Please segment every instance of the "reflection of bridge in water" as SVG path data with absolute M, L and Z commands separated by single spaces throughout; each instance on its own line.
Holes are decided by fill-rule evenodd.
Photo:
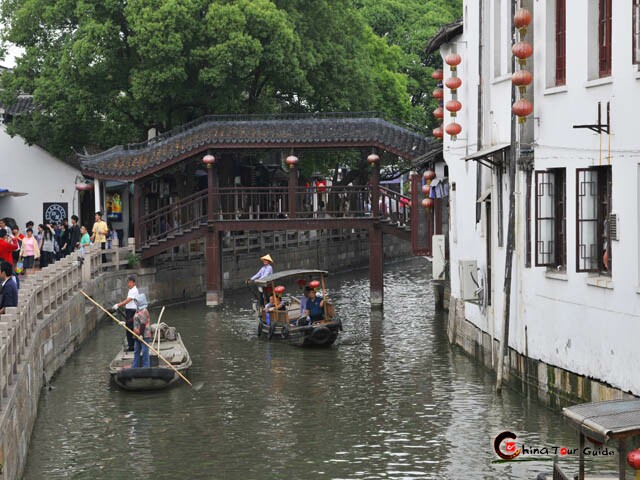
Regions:
M 380 186 L 380 158 L 376 153 L 386 152 L 416 162 L 419 169 L 441 152 L 441 146 L 410 130 L 390 123 L 374 114 L 332 114 L 322 115 L 236 117 L 205 117 L 145 143 L 113 148 L 99 154 L 83 158 L 83 174 L 98 179 L 133 180 L 133 223 L 135 227 L 136 249 L 145 260 L 185 243 L 206 237 L 207 303 L 213 306 L 222 303 L 222 235 L 228 232 L 308 231 L 333 230 L 364 230 L 368 233 L 370 250 L 371 303 L 382 304 L 382 252 L 383 232 L 412 242 L 414 254 L 428 254 L 433 225 L 440 225 L 438 202 L 430 213 L 430 221 L 418 204 L 422 179 L 419 175 L 412 176 L 410 196 Z M 243 169 L 253 168 L 242 163 L 238 153 L 276 148 L 283 155 L 308 149 L 340 149 L 359 149 L 371 165 L 369 182 L 365 185 L 300 185 L 297 162 L 289 162 L 288 183 L 284 185 L 255 186 L 255 175 L 245 175 Z M 197 181 L 198 173 L 203 179 L 202 155 L 214 151 L 217 158 L 207 165 L 206 186 Z M 158 178 L 165 182 L 168 202 L 158 193 Z M 317 203 L 321 195 L 323 206 Z

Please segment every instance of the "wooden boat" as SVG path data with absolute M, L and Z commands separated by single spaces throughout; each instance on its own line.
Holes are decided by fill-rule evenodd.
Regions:
M 256 285 L 270 292 L 279 292 L 275 299 L 275 306 L 267 312 L 262 301 L 254 301 L 254 311 L 258 317 L 257 335 L 267 340 L 276 340 L 299 346 L 329 346 L 333 344 L 342 330 L 342 323 L 340 318 L 336 315 L 334 306 L 326 295 L 325 284 L 325 278 L 329 272 L 321 270 L 289 270 L 276 273 L 256 281 Z M 303 297 L 303 286 L 316 283 L 315 288 L 321 287 L 322 298 L 326 298 L 323 319 L 312 322 L 308 322 L 306 315 L 300 315 L 300 304 Z M 296 293 L 287 293 L 286 283 L 296 285 L 289 290 Z
M 133 352 L 128 352 L 126 344 L 109 365 L 112 381 L 122 389 L 133 391 L 156 390 L 166 388 L 181 380 L 177 373 L 150 351 L 150 368 L 131 368 L 134 356 Z M 159 338 L 154 332 L 155 340 L 151 345 L 184 376 L 192 363 L 190 356 L 182 341 L 181 336 L 174 328 L 160 322 L 159 331 Z M 156 326 L 152 325 L 154 331 Z

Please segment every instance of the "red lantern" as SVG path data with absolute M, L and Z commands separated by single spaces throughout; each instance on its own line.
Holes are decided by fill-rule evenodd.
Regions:
M 285 287 L 283 286 L 276 286 L 274 290 L 277 295 L 282 295 L 284 293 L 285 289 Z
M 456 53 L 451 53 L 447 55 L 446 55 L 444 59 L 445 63 L 447 63 L 450 67 L 451 71 L 455 71 L 457 66 L 461 63 L 462 59 L 460 55 Z
M 309 282 L 309 286 L 314 289 L 315 289 L 319 288 L 320 284 L 321 283 L 317 280 L 312 280 L 314 281 Z
M 434 99 L 442 100 L 444 97 L 444 93 L 443 89 L 439 88 L 435 88 L 432 94 Z
M 437 107 L 433 112 L 434 117 L 440 119 L 444 118 L 444 111 L 442 107 Z
M 444 134 L 442 126 L 440 126 L 432 130 L 432 133 L 434 137 L 439 138 L 443 138 Z
M 299 158 L 293 155 L 291 155 L 286 158 L 285 162 L 289 167 L 290 168 L 294 168 L 299 162 Z
M 460 77 L 449 77 L 445 82 L 445 86 L 455 92 L 462 84 L 462 81 Z
M 318 193 L 322 193 L 326 192 L 327 186 L 326 180 L 317 180 L 315 183 L 316 188 Z
M 426 195 L 427 196 L 429 196 L 430 192 L 430 185 L 426 184 L 425 183 L 422 187 L 422 193 Z
M 640 470 L 640 449 L 637 449 L 633 450 L 627 454 L 627 462 L 632 468 L 636 470 Z
M 211 155 L 212 154 L 207 154 L 202 158 L 202 162 L 208 167 L 212 166 L 215 162 L 216 160 L 215 156 Z
M 75 185 L 75 189 L 79 191 L 88 191 L 93 189 L 94 187 L 95 186 L 91 183 L 87 183 L 83 182 L 81 183 L 76 183 Z
M 303 279 L 298 279 L 297 282 L 296 282 L 299 287 L 299 288 L 303 288 L 306 284 L 306 281 Z
M 533 77 L 532 73 L 526 70 L 519 70 L 512 75 L 512 83 L 518 87 L 520 92 L 520 95 L 524 95 L 526 91 L 526 87 L 532 83 Z
M 517 43 L 512 46 L 512 52 L 519 60 L 520 65 L 526 65 L 526 59 L 530 57 L 533 53 L 533 48 L 531 44 L 525 41 L 521 41 Z
M 425 181 L 429 181 L 433 180 L 436 176 L 436 175 L 435 171 L 431 170 L 426 170 L 423 175 L 423 179 L 424 177 Z
M 436 80 L 442 80 L 444 75 L 442 69 L 436 69 L 432 74 L 432 78 Z
M 531 114 L 533 110 L 533 104 L 529 101 L 527 99 L 521 98 L 514 103 L 512 107 L 512 112 L 519 117 L 519 123 L 523 123 L 525 121 L 525 117 Z
M 433 207 L 434 203 L 433 199 L 429 198 L 426 198 L 421 201 L 421 203 L 422 207 L 426 209 Z
M 461 125 L 455 122 L 451 122 L 453 123 L 448 124 L 445 129 L 446 133 L 450 135 L 452 140 L 456 140 L 457 136 L 457 135 L 461 133 L 462 129 Z
M 457 112 L 461 110 L 462 106 L 461 102 L 460 102 L 456 100 L 451 100 L 446 102 L 445 107 L 451 114 L 452 117 L 455 117 Z
M 512 83 L 517 86 L 526 86 L 532 83 L 533 77 L 532 73 L 526 70 L 520 70 L 513 74 L 512 79 Z
M 527 28 L 531 22 L 532 16 L 530 11 L 521 7 L 514 15 L 514 25 L 520 32 L 522 36 L 526 35 Z

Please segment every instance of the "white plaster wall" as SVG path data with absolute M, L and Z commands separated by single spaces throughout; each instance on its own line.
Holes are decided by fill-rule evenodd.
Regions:
M 21 137 L 16 136 L 12 138 L 7 134 L 4 125 L 0 129 L 0 169 L 3 173 L 0 182 L 0 187 L 15 191 L 28 193 L 28 195 L 19 197 L 0 197 L 0 217 L 10 217 L 15 218 L 22 232 L 27 221 L 32 220 L 37 224 L 42 222 L 43 212 L 43 203 L 52 202 L 68 202 L 69 216 L 78 212 L 77 197 L 74 185 L 76 176 L 81 172 L 49 154 L 40 147 L 27 145 Z
M 517 207 L 516 252 L 513 271 L 510 346 L 531 357 L 605 382 L 623 390 L 640 394 L 640 377 L 634 374 L 636 360 L 639 356 L 636 339 L 640 337 L 640 222 L 638 218 L 640 207 L 640 140 L 633 106 L 640 105 L 640 73 L 631 63 L 631 0 L 615 0 L 613 8 L 612 78 L 589 80 L 590 55 L 598 53 L 587 47 L 589 36 L 587 6 L 598 3 L 567 0 L 567 64 L 566 87 L 547 87 L 553 63 L 547 61 L 546 2 L 534 2 L 534 114 L 527 120 L 534 123 L 535 169 L 566 167 L 567 251 L 567 269 L 564 275 L 550 275 L 544 267 L 525 268 L 525 173 L 519 173 L 515 198 Z M 456 40 L 466 48 L 459 71 L 464 83 L 458 97 L 464 107 L 459 118 L 464 131 L 456 143 L 444 138 L 444 155 L 449 167 L 450 181 L 456 183 L 455 205 L 456 239 L 451 241 L 451 286 L 453 295 L 459 295 L 458 263 L 462 259 L 476 259 L 480 268 L 485 266 L 485 240 L 475 221 L 475 166 L 463 160 L 463 156 L 476 150 L 478 62 L 478 1 L 465 1 L 465 33 Z M 606 163 L 610 139 L 613 181 L 612 211 L 618 214 L 619 241 L 613 241 L 613 275 L 608 289 L 589 284 L 590 274 L 576 272 L 576 169 Z M 509 141 L 510 103 L 510 78 L 495 78 L 491 57 L 496 51 L 491 44 L 494 14 L 485 14 L 485 61 L 489 58 L 488 79 L 483 86 L 484 124 L 483 147 Z M 484 314 L 467 303 L 467 319 L 485 331 L 499 337 L 502 314 L 501 294 L 504 280 L 504 248 L 497 247 L 497 193 L 493 187 L 493 307 Z M 611 103 L 612 136 L 600 136 L 586 129 L 574 129 L 572 125 L 597 123 L 597 101 L 602 102 L 603 121 L 606 121 L 606 101 Z M 505 245 L 507 232 L 509 193 L 505 187 L 503 197 Z M 444 45 L 442 51 L 445 55 L 451 45 Z M 488 10 L 497 2 L 488 0 Z M 532 223 L 531 232 L 535 241 L 535 227 Z

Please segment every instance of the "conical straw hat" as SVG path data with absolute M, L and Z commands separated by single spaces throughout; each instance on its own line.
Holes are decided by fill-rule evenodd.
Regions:
M 260 258 L 261 261 L 265 261 L 265 260 L 272 264 L 274 263 L 273 260 L 269 254 L 268 254 L 261 257 Z

